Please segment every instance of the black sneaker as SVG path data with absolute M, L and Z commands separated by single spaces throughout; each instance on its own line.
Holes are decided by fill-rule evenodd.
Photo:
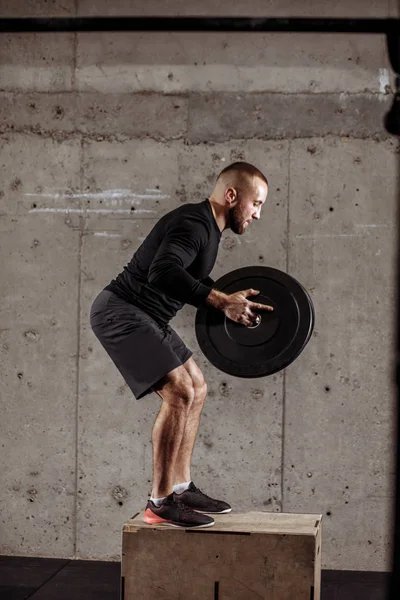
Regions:
M 174 494 L 172 493 L 165 498 L 165 499 L 158 508 L 151 500 L 148 500 L 144 514 L 143 521 L 151 525 L 164 525 L 187 528 L 203 528 L 212 526 L 215 522 L 213 518 L 194 511 L 175 499 Z
M 192 480 L 188 489 L 179 494 L 175 493 L 175 499 L 191 509 L 201 513 L 217 513 L 222 514 L 231 512 L 231 506 L 227 503 L 223 501 L 211 498 L 196 487 Z

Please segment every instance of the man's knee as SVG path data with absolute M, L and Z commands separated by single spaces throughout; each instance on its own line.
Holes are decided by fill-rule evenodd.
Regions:
M 195 393 L 194 401 L 194 405 L 203 405 L 205 399 L 207 394 L 207 385 L 205 381 L 202 381 L 204 382 L 194 387 Z
M 207 385 L 201 370 L 191 357 L 185 364 L 184 366 L 190 377 L 193 385 L 195 398 L 194 401 L 197 404 L 201 404 L 203 403 L 207 393 Z
M 190 408 L 195 399 L 196 393 L 192 378 L 183 367 L 179 367 L 170 372 L 155 384 L 152 389 L 165 401 L 172 406 L 183 408 Z
M 207 385 L 203 376 L 200 370 L 196 375 L 191 374 L 191 376 L 194 392 L 193 408 L 198 408 L 203 406 L 207 393 Z

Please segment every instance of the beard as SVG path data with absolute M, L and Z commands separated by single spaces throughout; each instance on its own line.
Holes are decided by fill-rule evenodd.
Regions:
M 237 234 L 241 234 L 245 231 L 246 227 L 245 228 L 244 221 L 245 221 L 241 205 L 240 203 L 230 209 L 228 214 L 229 216 L 229 226 L 232 231 Z

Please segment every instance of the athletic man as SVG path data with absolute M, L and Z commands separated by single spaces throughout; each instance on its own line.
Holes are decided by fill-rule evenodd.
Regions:
M 145 510 L 144 521 L 150 524 L 163 523 L 180 527 L 209 527 L 215 522 L 207 513 L 226 513 L 232 511 L 228 503 L 208 497 L 191 481 L 190 464 L 207 388 L 202 372 L 192 357 L 192 353 L 168 323 L 185 303 L 198 307 L 204 302 L 222 311 L 230 319 L 246 326 L 252 325 L 258 317 L 254 309 L 273 310 L 268 306 L 250 301 L 247 297 L 256 295 L 260 291 L 251 289 L 228 295 L 211 288 L 212 280 L 208 277 L 214 266 L 222 231 L 229 228 L 236 234 L 242 235 L 254 219 L 258 219 L 268 191 L 268 181 L 256 167 L 244 162 L 236 162 L 225 168 L 219 175 L 210 198 L 201 202 L 182 205 L 160 218 L 125 268 L 96 298 L 91 309 L 91 325 L 95 334 L 121 373 L 137 400 L 154 391 L 161 397 L 162 403 L 152 431 L 153 457 L 153 483 L 151 496 Z

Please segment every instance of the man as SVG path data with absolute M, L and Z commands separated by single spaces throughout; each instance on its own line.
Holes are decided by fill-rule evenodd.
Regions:
M 215 522 L 207 513 L 224 513 L 232 511 L 229 504 L 209 497 L 196 487 L 191 479 L 190 464 L 207 388 L 201 371 L 192 357 L 192 353 L 168 323 L 186 302 L 196 307 L 205 303 L 222 310 L 227 317 L 246 326 L 252 325 L 258 317 L 254 309 L 273 310 L 270 306 L 255 303 L 247 299 L 260 291 L 251 289 L 228 295 L 211 288 L 212 280 L 208 277 L 215 263 L 222 231 L 229 228 L 236 234 L 242 235 L 253 220 L 260 218 L 261 209 L 266 200 L 268 189 L 267 179 L 256 167 L 244 162 L 236 162 L 225 168 L 219 175 L 210 198 L 198 203 L 186 204 L 169 212 L 158 221 L 122 272 L 96 298 L 91 309 L 91 327 L 121 373 L 137 400 L 154 391 L 162 398 L 162 404 L 152 431 L 153 457 L 153 483 L 151 496 L 146 507 L 144 521 L 150 524 L 161 523 L 181 527 L 209 527 Z

